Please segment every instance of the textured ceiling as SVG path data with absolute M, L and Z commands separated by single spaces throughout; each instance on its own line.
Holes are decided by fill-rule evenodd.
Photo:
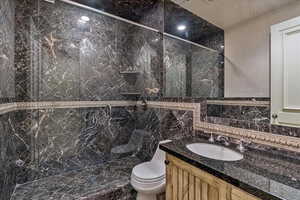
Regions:
M 172 0 L 178 3 L 185 8 L 197 15 L 220 27 L 225 29 L 234 25 L 250 19 L 258 16 L 273 10 L 278 9 L 283 6 L 292 2 L 299 1 L 297 0 Z

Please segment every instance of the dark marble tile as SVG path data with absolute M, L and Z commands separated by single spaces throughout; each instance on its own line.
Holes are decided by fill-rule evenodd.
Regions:
M 142 96 L 147 97 L 158 97 L 161 93 L 161 83 L 160 74 L 162 69 L 163 53 L 162 34 L 151 31 L 132 25 L 123 22 L 119 22 L 117 36 L 117 42 L 118 56 L 117 58 L 120 71 L 128 71 L 139 72 L 136 75 L 124 74 L 123 75 L 125 82 L 122 86 L 120 90 L 123 92 L 133 92 L 141 93 Z
M 100 165 L 92 166 L 88 168 L 77 171 L 74 171 L 55 176 L 24 184 L 17 187 L 11 199 L 16 200 L 21 200 L 30 199 L 34 200 L 49 199 L 53 198 L 58 199 L 75 199 L 82 199 L 86 200 L 103 199 L 128 199 L 135 197 L 135 193 L 130 185 L 130 176 L 132 167 L 140 163 L 140 160 L 134 157 L 129 157 L 122 159 L 113 161 Z
M 132 108 L 118 107 L 110 109 L 106 108 L 63 109 L 40 110 L 30 111 L 20 111 L 12 113 L 14 118 L 11 121 L 13 141 L 15 147 L 14 156 L 22 165 L 16 167 L 17 173 L 16 180 L 19 185 L 30 181 L 63 173 L 67 171 L 80 169 L 89 166 L 106 162 L 113 159 L 133 155 L 139 150 L 137 146 L 129 151 L 114 152 L 112 148 L 118 148 L 119 146 L 131 144 L 135 128 L 135 119 Z
M 0 24 L 0 67 L 1 65 L 0 72 L 0 98 L 11 98 L 15 97 L 15 76 L 14 63 L 15 51 L 14 53 L 15 47 L 15 40 L 14 36 L 15 30 L 15 1 L 13 0 L 12 1 L 8 0 L 4 0 L 0 2 L 0 17 L 1 15 Z
M 38 28 L 36 35 L 38 36 L 40 45 L 38 47 L 37 51 L 40 51 L 41 57 L 38 67 L 39 75 L 38 73 L 39 87 L 39 101 L 62 100 L 80 100 L 80 43 L 84 36 L 84 32 L 81 25 L 78 21 L 80 16 L 76 13 L 83 11 L 78 8 L 58 2 L 54 4 L 50 4 L 41 0 L 39 10 L 40 8 L 39 15 L 40 19 L 36 19 L 36 23 Z
M 166 36 L 164 36 L 164 97 L 183 97 L 187 96 L 188 82 L 187 84 L 188 76 L 188 69 L 191 68 L 190 56 L 191 54 L 191 45 L 185 42 Z
M 117 61 L 117 31 L 119 23 L 115 20 L 106 16 L 93 14 L 89 13 L 90 20 L 89 24 L 91 28 L 90 32 L 86 32 L 80 43 L 80 64 L 81 74 L 80 76 L 81 100 L 121 100 L 125 98 L 120 93 L 120 87 L 125 84 L 124 78 L 120 73 L 120 68 Z
M 270 117 L 270 108 L 268 107 L 241 106 L 237 105 L 233 106 L 225 105 L 207 105 L 207 118 L 209 122 L 223 125 L 227 125 L 239 128 L 243 128 L 265 132 L 271 132 Z
M 137 129 L 142 129 L 145 133 L 143 144 L 140 151 L 136 154 L 142 161 L 150 160 L 154 154 L 159 142 L 163 140 L 172 139 L 170 140 L 186 137 L 192 135 L 192 125 L 193 123 L 192 112 L 188 111 L 178 111 L 162 109 L 149 109 L 145 110 L 137 110 L 136 114 L 137 118 L 136 125 Z
M 223 61 L 223 57 L 219 53 L 203 48 L 166 36 L 164 36 L 164 74 L 163 78 L 164 82 L 164 97 L 184 97 L 189 96 L 196 98 L 214 97 L 223 96 L 223 90 L 224 86 L 223 73 L 224 68 Z
M 31 87 L 32 74 L 31 67 L 31 58 L 32 54 L 31 47 L 32 43 L 31 30 L 33 24 L 31 20 L 33 15 L 37 14 L 38 2 L 37 0 L 16 0 L 15 21 L 15 64 L 14 62 L 15 69 L 15 83 L 16 101 L 30 101 L 36 99 L 33 95 L 33 87 Z
M 76 109 L 55 109 L 53 110 L 39 110 L 39 128 L 37 133 L 36 131 L 36 139 L 39 162 L 38 163 L 41 174 L 41 176 L 47 176 L 54 175 L 66 170 L 73 168 L 74 162 L 72 159 L 76 154 L 78 149 L 78 142 L 81 132 L 81 119 L 80 110 Z
M 224 50 L 220 47 L 223 46 L 224 48 L 224 30 L 193 14 L 187 10 L 183 8 L 169 0 L 165 0 L 164 13 L 164 22 L 165 32 L 188 40 L 219 51 Z M 179 25 L 185 25 L 186 29 L 181 31 L 177 29 Z
M 199 97 L 223 97 L 224 79 L 222 72 L 224 69 L 224 58 L 217 52 L 216 52 L 192 45 L 191 48 L 191 96 L 196 98 Z
M 1 200 L 5 200 L 9 199 L 10 196 L 14 189 L 16 182 L 16 176 L 17 172 L 15 162 L 17 159 L 16 151 L 16 147 L 14 135 L 14 131 L 12 125 L 13 116 L 10 114 L 5 114 L 0 116 L 0 154 L 1 152 L 0 161 L 0 194 L 1 192 L 0 198 Z
M 17 176 L 16 178 L 17 184 L 22 184 L 26 182 L 34 180 L 39 178 L 39 170 L 38 165 L 39 159 L 38 154 L 38 150 L 35 145 L 37 145 L 36 141 L 36 137 L 39 131 L 39 124 L 40 126 L 38 115 L 38 111 L 34 110 L 26 110 L 22 111 L 17 111 L 13 112 L 14 117 L 13 124 L 15 133 L 14 134 L 15 141 L 14 142 L 16 146 L 16 152 L 17 160 L 21 163 L 17 165 Z
M 298 137 L 299 139 L 300 135 L 300 128 L 284 126 L 275 125 L 271 125 L 271 133 L 276 134 L 289 136 L 296 137 Z

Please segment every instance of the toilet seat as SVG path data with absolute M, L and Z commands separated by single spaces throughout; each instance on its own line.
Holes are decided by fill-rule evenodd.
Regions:
M 152 161 L 150 162 L 146 162 L 138 165 L 133 168 L 131 177 L 137 181 L 140 182 L 144 183 L 148 183 L 159 182 L 165 178 L 165 166 L 162 162 Z
M 159 192 L 164 188 L 165 182 L 165 166 L 162 162 L 152 161 L 150 162 L 146 162 L 138 165 L 133 168 L 131 176 L 131 183 L 134 188 L 144 192 L 144 193 Z

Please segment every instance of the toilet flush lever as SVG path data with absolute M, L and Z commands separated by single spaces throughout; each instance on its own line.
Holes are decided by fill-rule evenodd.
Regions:
M 165 165 L 169 165 L 170 161 L 168 160 L 166 160 L 164 161 Z

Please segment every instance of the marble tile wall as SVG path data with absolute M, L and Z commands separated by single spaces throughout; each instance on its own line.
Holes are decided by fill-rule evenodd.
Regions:
M 224 30 L 208 22 L 200 17 L 195 15 L 189 11 L 176 4 L 170 0 L 164 0 L 164 30 L 165 32 L 179 37 L 199 44 L 217 51 L 223 51 L 224 43 Z M 181 31 L 177 29 L 178 25 L 186 25 L 186 30 Z
M 0 102 L 11 102 L 13 97 L 19 102 L 56 101 L 103 101 L 132 99 L 137 100 L 139 96 L 152 100 L 163 100 L 164 63 L 168 63 L 172 66 L 177 52 L 182 51 L 181 45 L 189 47 L 189 53 L 192 49 L 191 44 L 163 36 L 163 1 L 114 1 L 112 5 L 106 3 L 98 6 L 105 6 L 104 10 L 112 13 L 157 29 L 162 32 L 152 31 L 103 15 L 80 8 L 58 1 L 54 4 L 41 0 L 16 0 L 15 11 L 13 1 L 1 1 L 1 12 L 7 15 L 7 20 L 0 23 L 1 29 L 0 42 L 5 39 L 11 43 L 7 46 L 1 45 L 9 54 L 9 65 L 0 65 L 7 67 L 10 71 L 6 77 L 13 77 L 7 81 L 13 86 L 0 95 Z M 193 115 L 191 111 L 179 111 L 160 109 L 143 109 L 131 107 L 105 108 L 67 108 L 24 110 L 15 111 L 0 116 L 1 165 L 0 176 L 1 200 L 7 200 L 16 184 L 22 184 L 95 165 L 101 165 L 107 162 L 134 156 L 138 159 L 137 163 L 151 159 L 160 140 L 180 138 L 192 134 Z M 171 47 L 164 56 L 163 41 L 169 42 Z M 81 20 L 81 16 L 86 16 L 90 19 L 87 23 Z M 16 23 L 15 30 L 11 27 L 7 23 Z M 3 8 L 11 8 L 11 11 L 4 11 Z M 192 60 L 188 57 L 188 63 L 192 64 Z M 137 142 L 133 142 L 138 138 L 143 138 Z M 2 25 L 5 34 L 2 34 Z
M 195 98 L 200 97 L 216 98 L 224 96 L 224 59 L 222 55 L 216 52 L 195 46 L 191 46 L 191 51 L 191 96 Z
M 13 127 L 12 128 L 13 115 L 11 114 L 0 115 L 0 199 L 2 200 L 6 200 L 10 198 L 10 196 L 14 189 L 14 187 L 16 183 L 16 176 L 17 172 L 15 167 L 16 155 L 16 146 Z
M 192 111 L 178 111 L 162 109 L 153 109 L 149 108 L 145 110 L 140 107 L 113 107 L 111 111 L 107 108 L 52 109 L 30 110 L 13 112 L 6 116 L 2 116 L 1 125 L 8 135 L 1 137 L 1 151 L 5 156 L 0 158 L 5 160 L 1 176 L 5 182 L 0 187 L 6 190 L 2 192 L 7 197 L 11 193 L 15 185 L 27 183 L 44 178 L 66 173 L 70 171 L 80 170 L 90 166 L 101 166 L 108 162 L 133 156 L 138 158 L 139 162 L 147 161 L 151 159 L 157 147 L 159 141 L 167 139 L 177 139 L 192 135 L 193 116 Z M 132 144 L 131 138 L 142 138 L 136 146 L 132 149 L 130 145 Z M 142 130 L 137 132 L 133 130 Z M 8 120 L 9 117 L 13 118 Z
M 129 96 L 123 93 L 148 95 L 156 97 L 163 93 L 163 81 L 167 78 L 162 74 L 166 73 L 167 61 L 163 66 L 163 60 L 170 60 L 168 53 L 163 56 L 163 39 L 167 44 L 170 38 L 164 37 L 159 33 L 148 30 L 96 13 L 58 1 L 54 5 L 41 0 L 30 1 L 26 0 L 18 0 L 17 9 L 17 20 L 16 39 L 17 43 L 15 68 L 16 72 L 16 88 L 18 101 L 85 100 L 122 100 Z M 153 15 L 159 16 L 156 20 L 157 24 L 161 24 L 161 15 L 169 16 L 175 19 L 180 13 L 191 22 L 204 23 L 207 31 L 191 34 L 208 43 L 201 44 L 211 48 L 206 35 L 200 35 L 218 30 L 220 34 L 225 35 L 222 31 L 200 18 L 195 16 L 171 2 L 167 1 L 163 3 L 159 1 L 148 1 L 143 4 L 135 2 L 120 1 L 105 5 L 89 5 L 95 8 L 102 6 L 105 11 L 130 19 L 121 13 L 122 9 L 118 9 L 121 4 L 126 13 L 134 13 L 141 16 L 142 10 L 137 5 L 141 6 L 150 12 L 144 12 L 142 17 L 135 18 L 148 20 L 147 25 L 151 24 Z M 223 73 L 222 56 L 212 55 L 206 61 L 211 68 L 203 69 L 203 61 L 199 62 L 198 56 L 208 56 L 205 50 L 187 43 L 194 55 L 187 59 L 186 94 L 191 95 L 192 69 L 199 72 L 208 85 L 204 87 L 205 92 L 197 95 L 214 97 L 223 95 Z M 139 71 L 139 75 L 119 74 L 124 70 Z M 176 24 L 169 23 L 173 20 L 167 20 L 166 27 L 176 27 Z M 85 22 L 81 21 L 81 16 L 88 16 L 91 21 Z M 213 41 L 221 47 L 224 42 L 222 37 L 220 40 Z M 152 89 L 158 88 L 155 94 L 150 93 L 145 89 Z M 142 23 L 139 19 L 134 21 Z M 184 38 L 196 42 L 190 38 Z M 176 49 L 168 51 L 176 52 Z M 186 43 L 180 41 L 177 43 Z M 170 30 L 169 32 L 176 35 Z M 199 81 L 194 78 L 195 82 Z
M 270 106 L 257 106 L 259 107 L 254 106 L 232 105 L 223 105 L 207 104 L 207 117 L 203 120 L 210 123 L 214 123 L 224 125 L 240 128 L 249 129 L 264 132 L 295 137 L 300 137 L 300 129 L 292 127 L 284 126 L 272 125 L 270 118 Z
M 184 97 L 189 95 L 187 90 L 189 85 L 187 81 L 188 75 L 187 71 L 191 68 L 190 56 L 191 54 L 191 45 L 185 42 L 166 36 L 164 38 L 164 60 L 165 72 L 164 81 L 165 85 L 164 90 L 164 97 Z
M 18 41 L 26 41 L 20 44 L 25 52 L 29 42 L 26 42 L 30 36 L 31 49 L 35 52 L 29 58 L 27 52 L 21 55 L 24 57 L 18 59 L 17 65 L 23 65 L 17 68 L 18 74 L 21 80 L 18 80 L 16 88 L 19 96 L 19 101 L 48 101 L 93 100 L 122 100 L 127 98 L 122 93 L 145 93 L 145 88 L 158 88 L 161 92 L 161 86 L 160 72 L 162 68 L 162 38 L 161 34 L 151 31 L 102 15 L 64 3 L 58 1 L 54 5 L 44 1 L 40 1 L 38 8 L 33 5 L 27 5 L 32 8 L 31 13 L 35 13 L 31 18 L 28 26 L 22 26 L 18 28 Z M 123 71 L 138 71 L 136 75 L 119 73 Z M 84 22 L 80 20 L 81 16 L 87 16 L 91 20 L 88 22 Z M 27 19 L 26 4 L 21 13 L 25 13 L 21 17 Z M 36 61 L 29 64 L 30 58 Z
M 14 63 L 15 51 L 14 53 L 15 45 L 15 40 L 14 36 L 15 28 L 15 0 L 2 0 L 0 3 L 0 61 L 0 103 L 7 102 L 15 97 L 15 91 L 14 86 L 15 82 Z
M 224 67 L 223 56 L 217 52 L 207 49 L 172 38 L 173 37 L 164 36 L 164 75 L 163 79 L 164 87 L 164 97 L 190 97 L 197 98 L 201 97 L 204 98 L 216 98 L 224 96 Z
M 170 139 L 170 140 L 175 139 L 179 139 L 187 136 L 191 136 L 193 133 L 192 129 L 193 125 L 193 115 L 192 111 L 179 111 L 164 109 L 152 108 L 148 108 L 150 109 L 144 110 L 138 109 L 136 113 L 137 117 L 136 124 L 136 128 L 139 129 L 145 130 L 146 132 L 144 141 L 140 151 L 137 153 L 137 157 L 138 157 L 142 160 L 150 160 L 154 154 L 159 141 Z

